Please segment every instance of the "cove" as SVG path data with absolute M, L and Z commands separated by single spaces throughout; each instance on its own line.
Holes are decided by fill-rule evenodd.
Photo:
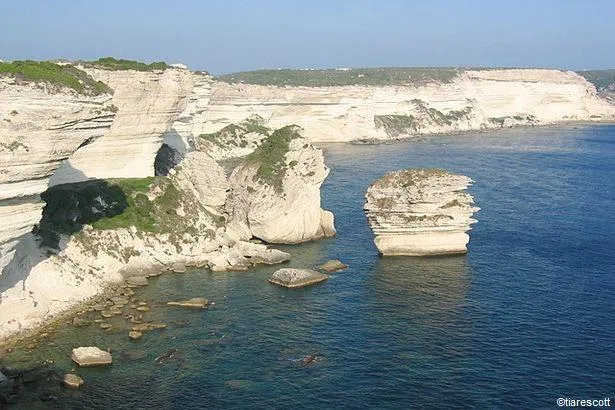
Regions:
M 323 206 L 336 214 L 337 237 L 295 246 L 278 247 L 293 255 L 288 267 L 311 267 L 335 257 L 351 266 L 314 287 L 291 290 L 271 286 L 266 279 L 278 266 L 222 274 L 198 270 L 152 278 L 148 287 L 137 290 L 136 298 L 152 307 L 145 317 L 168 324 L 166 329 L 148 333 L 138 342 L 128 341 L 126 320 L 120 317 L 111 320 L 118 331 L 104 332 L 95 325 L 82 328 L 62 326 L 29 354 L 23 346 L 2 359 L 6 364 L 24 367 L 50 359 L 61 374 L 74 367 L 69 358 L 72 347 L 94 345 L 113 350 L 114 364 L 105 369 L 76 369 L 86 382 L 84 388 L 72 392 L 53 383 L 36 383 L 25 387 L 16 408 L 158 408 L 181 409 L 224 408 L 413 408 L 436 407 L 526 408 L 554 406 L 558 397 L 613 397 L 615 381 L 614 267 L 615 228 L 611 223 L 615 205 L 615 125 L 530 129 L 429 138 L 386 145 L 322 144 L 331 173 L 322 188 Z M 379 257 L 362 210 L 366 186 L 388 171 L 412 167 L 436 167 L 469 176 L 477 182 L 469 189 L 479 207 L 466 256 L 437 258 Z M 162 306 L 162 302 L 201 296 L 216 303 L 209 309 L 198 311 Z M 171 349 L 178 350 L 178 359 L 159 364 L 153 359 Z M 312 353 L 320 359 L 304 367 L 298 360 Z M 54 393 L 57 401 L 41 402 L 41 393 Z

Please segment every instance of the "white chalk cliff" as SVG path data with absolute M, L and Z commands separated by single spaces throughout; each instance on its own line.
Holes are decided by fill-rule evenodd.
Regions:
M 112 125 L 115 115 L 110 94 L 84 95 L 69 89 L 57 90 L 47 85 L 21 82 L 9 77 L 0 77 L 0 275 L 15 256 L 15 264 L 27 269 L 30 250 L 29 244 L 33 241 L 30 233 L 35 224 L 39 222 L 44 204 L 38 195 L 47 189 L 49 180 L 64 160 L 68 158 L 81 146 L 102 137 Z M 24 248 L 20 250 L 19 242 L 24 243 Z
M 297 124 L 305 130 L 304 136 L 314 142 L 344 142 L 366 140 L 386 140 L 425 134 L 491 129 L 520 125 L 550 124 L 567 121 L 592 121 L 614 119 L 615 107 L 599 97 L 594 86 L 576 73 L 549 69 L 495 69 L 489 70 L 463 71 L 449 83 L 432 82 L 420 85 L 303 87 L 232 84 L 218 81 L 212 87 L 207 110 L 203 115 L 202 132 L 208 133 L 216 131 L 228 124 L 243 120 L 246 116 L 256 114 L 264 118 L 268 126 L 277 128 L 290 124 Z
M 574 73 L 555 70 L 500 70 L 464 71 L 450 82 L 392 86 L 283 87 L 228 83 L 176 66 L 160 71 L 111 70 L 82 66 L 88 75 L 107 84 L 113 91 L 97 95 L 0 76 L 0 337 L 31 326 L 97 293 L 109 282 L 116 282 L 133 273 L 148 274 L 178 264 L 206 265 L 213 270 L 244 269 L 256 263 L 281 262 L 286 255 L 246 241 L 254 236 L 270 243 L 295 243 L 335 234 L 332 214 L 321 208 L 319 188 L 328 174 L 321 151 L 311 144 L 322 141 L 389 140 L 430 133 L 469 131 L 521 125 L 536 125 L 572 121 L 598 121 L 615 119 L 615 107 L 596 93 L 595 87 Z M 36 230 L 45 204 L 39 196 L 50 187 L 96 179 L 144 178 L 169 173 L 167 179 L 193 207 L 178 206 L 173 212 L 190 222 L 197 229 L 181 235 L 176 232 L 143 232 L 131 228 L 103 229 L 86 228 L 78 234 L 62 234 L 58 251 L 42 247 Z M 271 141 L 273 133 L 295 123 L 302 129 L 281 147 Z M 463 219 L 455 220 L 457 238 L 447 248 L 462 251 L 460 243 L 466 239 Z M 402 226 L 388 217 L 374 215 L 393 242 L 390 228 Z M 460 217 L 471 206 L 467 202 L 453 217 Z M 148 193 L 150 201 L 156 201 L 156 190 Z M 93 208 L 106 206 L 98 200 Z M 424 252 L 437 250 L 431 244 Z M 158 157 L 163 164 L 156 170 Z
M 382 255 L 398 255 L 421 256 L 466 253 L 469 240 L 467 232 L 475 221 L 471 215 L 480 209 L 473 206 L 473 197 L 464 190 L 473 182 L 467 176 L 451 174 L 439 169 L 411 169 L 391 172 L 376 181 L 367 189 L 364 207 L 369 225 L 374 233 L 376 246 Z

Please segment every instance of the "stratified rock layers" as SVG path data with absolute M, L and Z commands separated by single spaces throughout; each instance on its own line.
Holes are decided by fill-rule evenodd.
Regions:
M 473 206 L 473 197 L 464 190 L 473 182 L 468 176 L 452 174 L 438 169 L 411 169 L 391 172 L 376 181 L 368 188 L 364 207 L 369 225 L 375 234 L 375 243 L 380 253 L 386 256 L 393 255 L 425 256 L 432 255 L 461 254 L 466 253 L 469 236 L 466 232 L 470 229 L 470 225 L 476 222 L 471 215 L 480 209 Z

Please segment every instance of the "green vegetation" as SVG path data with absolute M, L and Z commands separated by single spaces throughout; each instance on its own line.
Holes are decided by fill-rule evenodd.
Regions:
M 374 122 L 377 129 L 384 129 L 388 136 L 395 137 L 402 135 L 406 135 L 420 130 L 420 124 L 416 117 L 409 115 L 376 115 L 374 118 Z
M 459 207 L 464 206 L 458 199 L 454 199 L 454 200 L 447 203 L 440 208 L 445 209 L 446 209 L 454 207 Z
M 208 141 L 222 148 L 232 146 L 246 148 L 249 142 L 243 137 L 250 133 L 255 133 L 267 136 L 271 133 L 270 129 L 264 125 L 264 119 L 258 115 L 254 115 L 244 120 L 237 124 L 231 124 L 214 133 L 204 134 L 198 135 L 202 139 Z
M 503 128 L 506 119 L 512 119 L 520 122 L 524 122 L 528 124 L 536 123 L 536 116 L 529 114 L 524 114 L 522 115 L 507 116 L 499 117 L 492 117 L 487 120 L 492 123 L 497 125 Z
M 26 60 L 24 61 L 15 61 L 8 63 L 0 63 L 0 75 L 8 75 L 13 77 L 20 81 L 24 81 L 38 83 L 46 83 L 52 86 L 69 88 L 83 94 L 92 95 L 97 95 L 105 93 L 110 93 L 111 89 L 104 83 L 95 80 L 83 71 L 78 69 L 71 65 L 58 64 L 46 61 L 37 62 L 37 61 Z
M 449 83 L 465 70 L 458 68 L 358 68 L 356 69 L 294 69 L 260 70 L 234 73 L 220 76 L 219 80 L 230 83 L 241 83 L 261 85 L 326 87 L 327 86 L 365 85 L 374 86 L 399 85 L 421 85 L 429 83 Z
M 121 179 L 109 181 L 115 186 L 120 188 L 126 198 L 127 206 L 121 213 L 100 219 L 92 223 L 93 228 L 100 230 L 135 227 L 140 231 L 149 232 L 169 232 L 174 230 L 177 218 L 176 210 L 180 205 L 181 194 L 168 178 L 162 177 L 149 177 L 137 179 Z M 147 194 L 151 191 L 157 193 L 156 199 L 150 200 Z
M 452 110 L 447 113 L 446 114 L 434 108 L 428 107 L 425 102 L 419 99 L 414 99 L 412 101 L 420 111 L 426 114 L 433 123 L 440 125 L 451 125 L 455 122 L 459 120 L 468 116 L 472 109 L 472 106 L 467 106 L 461 110 Z
M 582 76 L 588 81 L 596 86 L 599 91 L 604 91 L 606 90 L 615 91 L 615 69 L 608 69 L 604 70 L 592 70 L 578 71 L 577 73 Z
M 148 64 L 141 62 L 123 59 L 116 59 L 112 57 L 104 57 L 94 61 L 84 62 L 85 64 L 100 68 L 103 68 L 111 70 L 130 70 L 143 71 L 164 70 L 170 67 L 164 62 L 155 62 Z
M 299 127 L 290 125 L 279 129 L 275 131 L 254 151 L 246 157 L 246 163 L 258 164 L 258 168 L 256 176 L 258 180 L 273 187 L 279 192 L 282 188 L 282 182 L 285 175 L 287 166 L 285 162 L 285 156 L 290 148 L 290 142 L 294 139 L 300 137 L 299 132 Z

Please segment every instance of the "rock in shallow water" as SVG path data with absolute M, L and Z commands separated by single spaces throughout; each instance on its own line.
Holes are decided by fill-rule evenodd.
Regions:
M 76 389 L 80 387 L 84 384 L 84 380 L 82 378 L 75 374 L 69 373 L 64 376 L 63 381 L 64 385 L 70 388 Z
M 112 357 L 110 353 L 102 350 L 97 347 L 80 347 L 72 350 L 71 359 L 76 362 L 80 366 L 85 367 L 92 366 L 107 365 L 112 363 Z
M 471 215 L 480 209 L 473 206 L 473 197 L 464 191 L 473 182 L 469 177 L 462 175 L 455 175 L 439 169 L 410 169 L 391 172 L 374 182 L 367 190 L 364 208 L 370 226 L 375 235 L 375 244 L 382 255 L 399 255 L 420 256 L 454 254 L 466 253 L 469 240 L 467 232 L 475 221 Z
M 199 297 L 181 301 L 170 301 L 166 303 L 169 306 L 177 306 L 191 308 L 203 309 L 208 306 L 209 302 L 207 299 Z
M 309 269 L 283 268 L 274 272 L 268 280 L 271 283 L 284 287 L 293 288 L 306 286 L 320 282 L 328 279 L 328 275 L 323 274 L 313 270 Z
M 319 267 L 319 269 L 329 273 L 340 271 L 345 269 L 349 266 L 343 263 L 339 260 L 329 260 Z

